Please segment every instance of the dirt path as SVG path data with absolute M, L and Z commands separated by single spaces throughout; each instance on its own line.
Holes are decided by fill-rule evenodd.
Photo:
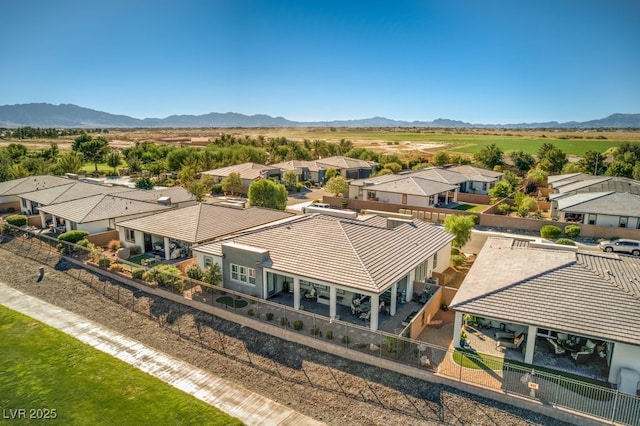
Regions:
M 238 383 L 251 390 L 322 422 L 338 425 L 371 425 L 384 424 L 427 425 L 431 424 L 558 425 L 566 423 L 518 408 L 474 396 L 446 386 L 429 383 L 389 371 L 350 361 L 300 345 L 262 334 L 251 329 L 159 299 L 136 295 L 135 305 L 148 304 L 148 316 L 142 315 L 103 296 L 97 286 L 92 288 L 75 278 L 87 273 L 73 267 L 52 254 L 30 254 L 37 262 L 18 256 L 14 252 L 26 253 L 16 242 L 6 242 L 0 246 L 0 280 L 21 291 L 73 312 L 177 358 L 182 359 L 219 377 Z M 47 265 L 43 282 L 37 283 L 38 269 L 43 263 Z

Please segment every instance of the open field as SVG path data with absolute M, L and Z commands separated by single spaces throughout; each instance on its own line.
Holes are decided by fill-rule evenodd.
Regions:
M 0 361 L 0 399 L 5 415 L 9 415 L 9 410 L 26 409 L 26 418 L 17 421 L 37 422 L 30 419 L 31 414 L 42 420 L 44 415 L 63 424 L 240 424 L 242 423 L 203 402 L 110 356 L 88 346 L 63 333 L 19 313 L 0 307 L 0 349 L 3 354 Z
M 470 155 L 490 144 L 495 144 L 507 154 L 518 149 L 535 155 L 542 143 L 550 142 L 570 156 L 580 156 L 588 150 L 603 152 L 624 142 L 640 143 L 640 131 L 598 131 L 469 129 L 451 130 L 436 129 L 326 128 L 231 128 L 229 129 L 148 129 L 114 130 L 102 135 L 108 139 L 112 147 L 123 148 L 131 146 L 136 142 L 145 141 L 178 146 L 203 146 L 206 142 L 225 133 L 240 136 L 284 137 L 298 141 L 319 139 L 329 142 L 338 142 L 342 139 L 350 140 L 356 146 L 387 153 L 396 153 L 402 156 L 413 156 L 433 153 L 441 150 Z M 5 146 L 10 143 L 21 143 L 34 150 L 48 148 L 50 143 L 55 142 L 62 151 L 70 150 L 72 139 L 60 139 L 42 140 L 0 140 L 0 146 Z

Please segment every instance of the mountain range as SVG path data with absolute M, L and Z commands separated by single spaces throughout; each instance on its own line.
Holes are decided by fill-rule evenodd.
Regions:
M 394 120 L 382 117 L 375 117 L 363 119 L 326 121 L 318 122 L 300 122 L 262 114 L 256 115 L 246 115 L 238 113 L 210 113 L 202 115 L 172 115 L 165 118 L 149 118 L 139 119 L 124 115 L 117 115 L 69 104 L 30 103 L 0 106 L 0 127 L 11 128 L 31 126 L 41 128 L 184 128 L 217 127 L 227 128 L 236 127 L 421 127 L 444 128 L 640 128 L 640 114 L 624 114 L 616 113 L 604 118 L 581 122 L 571 121 L 562 123 L 555 121 L 539 123 L 497 124 L 476 124 L 455 120 L 439 118 L 432 121 L 410 121 Z

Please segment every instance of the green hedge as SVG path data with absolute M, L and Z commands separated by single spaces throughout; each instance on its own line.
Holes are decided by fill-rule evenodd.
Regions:
M 4 218 L 4 221 L 9 224 L 14 226 L 19 227 L 27 225 L 28 221 L 28 217 L 25 215 L 19 215 L 15 214 L 17 215 L 11 215 Z
M 553 225 L 545 225 L 540 228 L 540 234 L 542 238 L 551 239 L 553 240 L 557 238 L 562 234 L 562 230 L 558 227 Z
M 77 243 L 84 238 L 90 234 L 86 231 L 80 230 L 72 230 L 61 234 L 58 236 L 58 240 L 73 243 Z
M 580 234 L 581 230 L 580 226 L 571 224 L 573 225 L 568 225 L 564 227 L 564 232 L 568 237 L 573 238 L 578 237 Z

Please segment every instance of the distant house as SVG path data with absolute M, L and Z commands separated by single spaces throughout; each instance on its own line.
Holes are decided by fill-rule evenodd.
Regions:
M 322 159 L 309 161 L 294 160 L 276 163 L 270 166 L 279 168 L 283 173 L 291 170 L 296 171 L 299 181 L 306 181 L 310 180 L 314 182 L 321 183 L 326 182 L 326 170 L 333 169 L 337 171 L 339 175 L 346 179 L 357 179 L 368 178 L 375 170 L 378 163 L 340 156 L 335 156 Z
M 19 195 L 25 193 L 41 190 L 57 186 L 69 184 L 69 179 L 63 177 L 43 175 L 41 176 L 33 176 L 11 180 L 10 181 L 0 182 L 0 211 L 5 210 L 12 209 L 16 211 L 22 211 L 25 213 L 29 213 L 28 205 L 26 203 L 22 204 Z
M 481 195 L 487 195 L 490 189 L 492 189 L 502 177 L 503 173 L 493 171 L 468 165 L 461 165 L 448 168 L 448 171 L 459 173 L 466 177 L 466 182 L 460 184 L 460 192 L 480 194 Z
M 272 166 L 268 166 L 256 163 L 249 162 L 202 172 L 202 175 L 213 177 L 216 183 L 220 183 L 228 176 L 233 173 L 236 173 L 240 175 L 242 188 L 239 188 L 239 192 L 246 192 L 249 186 L 254 182 L 263 178 L 270 178 L 280 182 L 282 174 L 280 169 Z
M 457 201 L 458 186 L 435 181 L 423 178 L 414 175 L 410 175 L 385 182 L 381 179 L 378 184 L 372 184 L 366 181 L 362 187 L 362 199 L 410 206 L 423 207 L 434 207 L 443 206 L 453 202 Z
M 160 254 L 167 260 L 182 257 L 191 257 L 191 247 L 240 231 L 291 217 L 292 214 L 277 210 L 258 208 L 241 209 L 207 204 L 197 204 L 187 207 L 160 212 L 155 214 L 120 222 L 116 225 L 120 239 L 125 247 L 139 246 L 143 252 L 152 252 Z
M 315 303 L 323 303 L 329 306 L 329 317 L 335 317 L 338 304 L 349 307 L 353 300 L 365 297 L 370 300 L 370 328 L 378 329 L 378 316 L 382 298 L 388 298 L 390 315 L 395 315 L 397 303 L 412 300 L 414 281 L 424 281 L 435 272 L 442 272 L 448 267 L 453 236 L 439 227 L 417 220 L 403 220 L 374 216 L 364 220 L 348 219 L 322 215 L 306 215 L 255 230 L 236 234 L 220 240 L 194 247 L 193 251 L 201 267 L 214 263 L 220 265 L 223 275 L 223 287 L 266 299 L 281 293 L 293 293 L 294 309 L 300 309 L 306 294 L 313 290 Z
M 64 230 L 83 230 L 92 234 L 114 229 L 119 221 L 133 218 L 170 209 L 170 206 L 149 202 L 134 200 L 122 197 L 117 194 L 99 194 L 96 195 L 52 205 L 40 207 L 39 211 L 51 216 L 52 224 L 55 229 Z
M 460 347 L 459 336 L 465 314 L 485 319 L 496 329 L 515 326 L 524 331 L 525 342 L 522 347 L 525 363 L 536 364 L 536 345 L 546 345 L 548 338 L 558 343 L 567 338 L 579 338 L 581 342 L 593 342 L 591 357 L 604 359 L 609 369 L 608 375 L 610 383 L 616 383 L 620 368 L 624 367 L 640 372 L 640 258 L 633 256 L 613 255 L 596 252 L 584 252 L 562 246 L 547 245 L 510 238 L 489 238 L 485 244 L 449 306 L 455 312 L 454 345 Z M 593 350 L 596 344 L 600 351 Z

